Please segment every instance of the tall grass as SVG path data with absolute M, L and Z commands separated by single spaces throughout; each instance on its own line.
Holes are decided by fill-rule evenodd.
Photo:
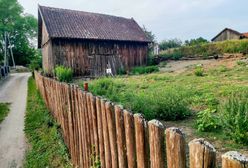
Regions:
M 90 91 L 97 95 L 103 96 L 115 102 L 123 104 L 125 108 L 129 109 L 136 113 L 141 113 L 145 115 L 147 119 L 152 119 L 154 118 L 166 120 L 176 120 L 185 118 L 190 115 L 189 103 L 186 99 L 188 92 L 183 91 L 181 87 L 164 87 L 162 90 L 155 87 L 154 88 L 150 87 L 149 89 L 149 83 L 145 86 L 136 86 L 126 85 L 120 82 L 115 81 L 114 79 L 108 78 L 103 78 L 97 80 L 90 84 Z
M 248 92 L 242 92 L 244 93 L 240 93 L 232 95 L 224 104 L 221 109 L 221 116 L 224 127 L 230 137 L 237 142 L 240 143 L 248 145 Z

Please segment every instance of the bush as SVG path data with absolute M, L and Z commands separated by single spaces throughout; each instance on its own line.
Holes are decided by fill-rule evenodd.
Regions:
M 240 143 L 248 145 L 248 96 L 248 92 L 244 92 L 246 93 L 233 95 L 221 106 L 221 116 L 223 125 L 231 139 L 232 139 L 238 143 Z
M 136 74 L 134 75 L 142 74 L 146 74 L 156 72 L 160 71 L 159 70 L 158 66 L 142 66 L 138 67 L 134 67 L 131 71 L 131 74 Z
M 204 70 L 202 66 L 196 66 L 194 72 L 195 75 L 198 76 L 204 76 Z
M 217 129 L 221 127 L 220 122 L 218 121 L 220 121 L 219 117 L 218 117 L 215 115 L 216 111 L 216 109 L 212 110 L 211 109 L 207 109 L 202 111 L 201 111 L 197 113 L 197 127 L 198 131 L 205 132 L 215 131 Z
M 71 82 L 73 77 L 73 72 L 71 68 L 67 68 L 63 66 L 57 66 L 55 69 L 55 74 L 57 78 L 60 82 Z

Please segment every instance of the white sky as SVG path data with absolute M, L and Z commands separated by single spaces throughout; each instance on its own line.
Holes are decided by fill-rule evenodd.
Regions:
M 178 38 L 183 40 L 200 37 L 201 36 L 209 40 L 226 27 L 232 28 L 241 32 L 248 32 L 248 0 L 69 0 L 18 0 L 24 8 L 26 13 L 34 14 L 37 18 L 37 9 L 38 3 L 41 5 L 61 8 L 65 8 L 78 10 L 108 14 L 130 18 L 133 17 L 138 22 L 140 26 L 144 25 L 155 34 L 158 41 L 165 39 Z

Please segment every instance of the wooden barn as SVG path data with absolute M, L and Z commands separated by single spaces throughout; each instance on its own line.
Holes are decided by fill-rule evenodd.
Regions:
M 237 40 L 241 39 L 248 38 L 248 33 L 241 33 L 237 31 L 233 30 L 229 28 L 226 28 L 223 30 L 212 39 L 213 42 L 221 41 L 230 40 Z
M 131 67 L 145 65 L 147 61 L 147 57 L 148 45 L 150 41 L 135 20 L 126 18 L 107 15 L 80 11 L 40 6 L 38 8 L 38 48 L 42 48 L 43 62 L 43 68 L 45 72 L 52 73 L 54 69 L 57 65 L 63 65 L 67 67 L 71 67 L 73 70 L 75 75 L 94 76 L 106 75 L 106 68 L 111 69 L 113 74 L 115 74 L 121 69 L 128 71 Z

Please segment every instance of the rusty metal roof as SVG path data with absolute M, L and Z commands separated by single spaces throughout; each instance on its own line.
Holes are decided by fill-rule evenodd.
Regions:
M 41 17 L 44 22 L 48 32 L 50 38 L 58 38 L 81 39 L 106 40 L 128 41 L 143 42 L 151 42 L 147 37 L 143 31 L 134 19 L 130 19 L 102 14 L 93 13 L 87 12 L 56 8 L 41 6 L 39 6 L 39 13 Z

